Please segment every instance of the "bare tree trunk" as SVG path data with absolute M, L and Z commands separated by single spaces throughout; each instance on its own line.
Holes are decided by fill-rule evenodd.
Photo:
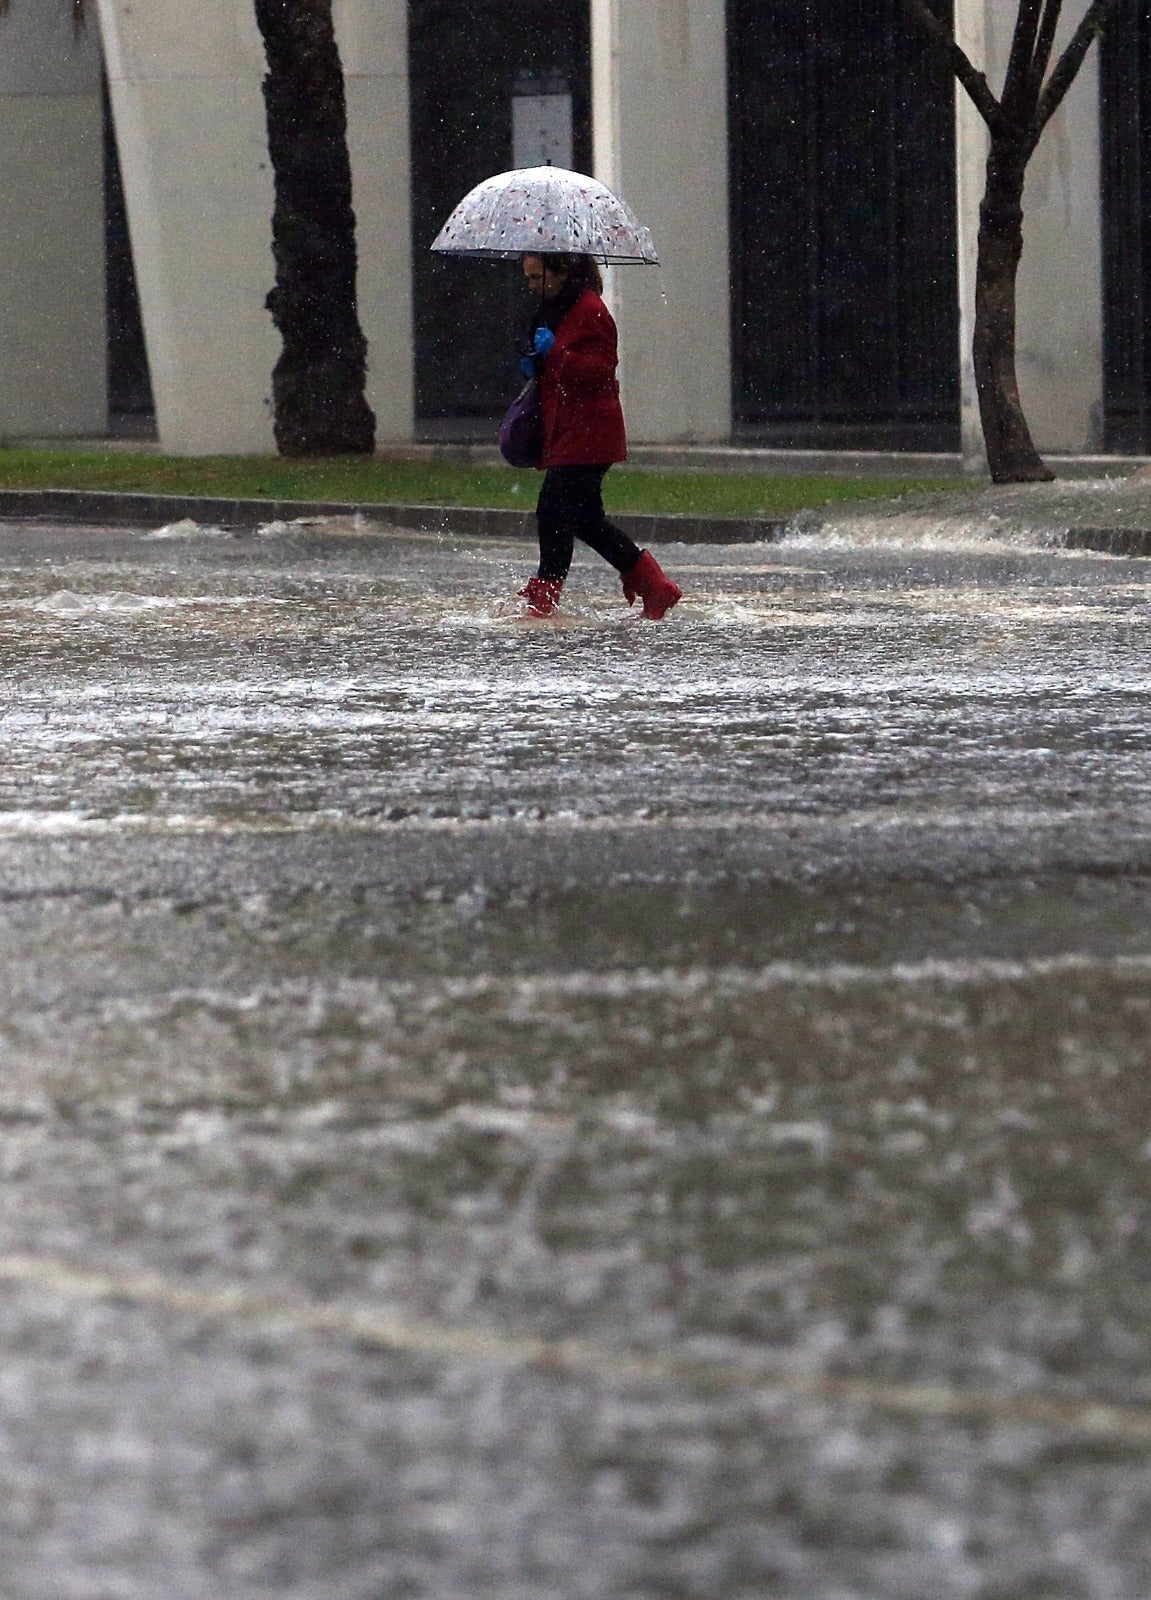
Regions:
M 1054 476 L 1036 451 L 1020 402 L 1016 370 L 1016 280 L 1023 247 L 1022 200 L 1026 167 L 1043 131 L 1072 84 L 1092 42 L 1099 37 L 1118 0 L 1091 0 L 1063 53 L 1047 76 L 1064 0 L 1019 0 L 1003 91 L 999 99 L 957 42 L 952 28 L 934 9 L 934 0 L 903 0 L 905 8 L 937 46 L 987 124 L 991 140 L 984 197 L 981 203 L 976 276 L 976 306 L 973 351 L 978 401 L 990 472 L 994 482 L 1050 481 Z
M 275 436 L 280 453 L 290 456 L 372 452 L 376 421 L 364 395 L 367 345 L 359 323 L 356 298 L 357 263 L 343 74 L 334 33 L 331 0 L 255 0 L 256 19 L 264 41 L 268 72 L 263 84 L 275 194 L 272 228 L 276 281 L 266 301 L 284 345 L 273 373 Z
M 993 482 L 1051 481 L 1054 476 L 1036 450 L 1021 406 L 1016 371 L 1016 282 L 1023 246 L 1022 194 L 1029 151 L 1016 140 L 993 138 L 987 164 L 986 189 L 981 203 L 976 276 L 973 352 L 977 394 L 990 472 Z

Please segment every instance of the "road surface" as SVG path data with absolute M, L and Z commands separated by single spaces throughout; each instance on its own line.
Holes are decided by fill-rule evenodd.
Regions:
M 687 599 L 658 627 L 629 619 L 605 567 L 580 558 L 561 625 L 519 626 L 505 614 L 530 552 L 499 542 L 378 535 L 341 524 L 260 532 L 0 528 L 0 646 L 8 690 L 0 717 L 0 1595 L 9 1600 L 1128 1600 L 1151 1592 L 1151 714 L 1151 564 L 1003 545 L 992 530 L 924 541 L 810 536 L 771 546 L 661 548 Z

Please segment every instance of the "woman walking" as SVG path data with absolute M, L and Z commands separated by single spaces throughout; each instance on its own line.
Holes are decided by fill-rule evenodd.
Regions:
M 540 554 L 538 571 L 521 592 L 527 617 L 547 617 L 554 613 L 572 561 L 575 537 L 586 543 L 619 571 L 627 604 L 642 600 L 644 617 L 658 621 L 680 600 L 683 591 L 663 573 L 654 557 L 606 519 L 601 488 L 609 466 L 626 458 L 626 435 L 617 379 L 617 329 L 603 299 L 599 268 L 590 256 L 529 253 L 521 258 L 525 278 L 539 298 L 539 308 L 531 326 L 532 354 L 524 358 L 525 370 L 539 376 L 544 431 L 541 467 L 545 473 L 536 509 Z

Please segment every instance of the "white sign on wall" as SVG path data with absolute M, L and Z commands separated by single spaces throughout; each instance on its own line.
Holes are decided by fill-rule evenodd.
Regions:
M 551 165 L 570 170 L 572 166 L 572 95 L 566 92 L 516 92 L 513 96 L 513 167 L 518 168 Z

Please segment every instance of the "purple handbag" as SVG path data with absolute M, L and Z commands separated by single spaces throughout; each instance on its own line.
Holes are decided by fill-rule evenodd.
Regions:
M 543 423 L 539 380 L 533 376 L 527 383 L 509 407 L 500 425 L 498 439 L 500 453 L 511 466 L 519 468 L 539 467 L 543 449 Z

